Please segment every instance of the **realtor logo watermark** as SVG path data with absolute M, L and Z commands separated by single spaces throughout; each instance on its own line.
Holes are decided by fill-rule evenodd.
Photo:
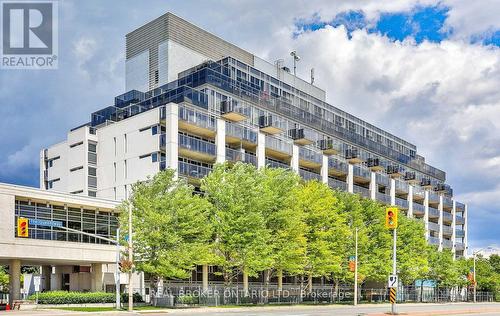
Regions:
M 58 1 L 21 1 L 1 1 L 1 44 L 2 42 L 0 68 L 5 69 L 57 69 L 58 65 Z

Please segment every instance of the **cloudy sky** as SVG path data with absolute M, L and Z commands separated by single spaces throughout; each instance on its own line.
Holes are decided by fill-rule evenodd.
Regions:
M 89 121 L 91 112 L 111 104 L 114 96 L 124 92 L 124 34 L 166 12 L 170 11 L 270 61 L 282 58 L 290 65 L 289 51 L 296 50 L 302 58 L 298 66 L 298 74 L 307 79 L 311 67 L 315 68 L 316 84 L 326 90 L 329 102 L 414 143 L 429 163 L 444 170 L 458 200 L 469 204 L 470 243 L 473 248 L 500 243 L 500 96 L 500 0 L 467 1 L 451 0 L 438 1 L 320 0 L 246 1 L 237 0 L 199 1 L 145 1 L 59 0 L 59 69 L 50 71 L 0 71 L 0 181 L 38 187 L 38 158 L 40 148 L 63 140 L 68 129 Z

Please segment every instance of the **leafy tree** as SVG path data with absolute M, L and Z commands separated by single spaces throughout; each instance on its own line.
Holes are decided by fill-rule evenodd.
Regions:
M 296 205 L 297 209 L 304 211 L 306 228 L 305 235 L 307 239 L 305 272 L 308 278 L 309 290 L 311 290 L 312 282 L 312 277 L 325 277 L 329 278 L 332 274 L 341 274 L 347 251 L 347 245 L 346 241 L 352 237 L 352 233 L 347 225 L 347 218 L 345 213 L 341 212 L 343 205 L 330 188 L 324 184 L 317 181 L 309 181 L 301 186 L 298 192 L 298 197 Z
M 461 276 L 453 259 L 453 254 L 449 251 L 438 251 L 436 246 L 428 245 L 427 248 L 427 252 L 429 263 L 429 271 L 427 275 L 429 279 L 437 281 L 438 286 L 455 286 L 461 283 Z
M 402 214 L 399 216 L 398 223 L 399 221 L 397 232 L 398 237 L 397 244 L 397 260 L 398 274 L 404 284 L 411 284 L 418 279 L 424 278 L 430 270 L 427 254 L 421 249 L 426 249 L 427 245 L 427 241 L 425 239 L 425 229 L 423 221 L 413 218 L 408 218 Z
M 244 282 L 250 276 L 255 276 L 260 272 L 271 266 L 272 261 L 270 256 L 272 249 L 270 245 L 270 233 L 266 226 L 267 222 L 264 216 L 263 211 L 268 203 L 264 197 L 268 195 L 266 188 L 263 184 L 263 178 L 253 165 L 241 163 L 232 165 L 226 163 L 215 165 L 211 173 L 202 180 L 201 188 L 205 193 L 205 197 L 213 206 L 214 229 L 215 235 L 213 246 L 217 259 L 216 264 L 221 268 L 226 285 L 230 285 L 238 273 L 243 273 Z
M 159 278 L 184 279 L 190 277 L 197 264 L 201 264 L 213 260 L 209 242 L 212 235 L 212 227 L 209 216 L 211 205 L 199 195 L 195 195 L 192 187 L 182 180 L 174 179 L 174 170 L 167 170 L 157 174 L 150 180 L 143 182 L 139 182 L 133 186 L 131 198 L 120 206 L 121 212 L 120 222 L 122 230 L 126 232 L 128 228 L 128 207 L 132 207 L 133 241 L 135 265 L 137 270 L 150 273 L 158 282 Z
M 5 269 L 5 267 L 1 266 L 0 267 L 0 292 L 5 291 L 7 290 L 9 283 L 9 276 Z

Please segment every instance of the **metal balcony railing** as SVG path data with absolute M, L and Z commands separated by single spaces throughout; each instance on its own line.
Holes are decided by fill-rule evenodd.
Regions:
M 299 174 L 305 181 L 316 180 L 321 181 L 321 175 L 307 170 L 301 169 L 299 170 Z
M 206 176 L 211 172 L 211 168 L 192 164 L 190 163 L 183 162 L 179 162 L 178 165 L 178 173 L 180 176 L 184 176 L 194 178 L 202 178 Z
M 246 163 L 253 164 L 251 165 L 257 166 L 257 158 L 255 154 L 246 153 L 245 152 L 243 156 L 244 160 L 242 160 Z
M 335 169 L 342 172 L 347 173 L 347 163 L 335 157 L 329 157 L 328 164 L 329 169 Z
M 317 142 L 319 148 L 326 154 L 331 154 L 340 153 L 342 149 L 341 148 L 341 143 L 333 139 L 322 139 Z
M 266 158 L 266 166 L 273 168 L 279 168 L 290 169 L 290 165 L 284 163 L 269 159 Z
M 334 189 L 338 189 L 343 191 L 347 191 L 347 186 L 346 182 L 341 181 L 336 179 L 330 178 L 328 180 L 328 184 L 330 188 Z
M 357 194 L 359 194 L 363 197 L 368 198 L 370 197 L 370 194 L 369 189 L 360 186 L 354 185 L 353 186 L 353 192 Z
M 432 203 L 438 203 L 439 201 L 439 195 L 432 191 L 429 191 L 429 202 Z
M 457 225 L 461 225 L 465 224 L 465 220 L 464 217 L 457 215 L 456 216 L 456 223 Z
M 273 137 L 268 136 L 267 138 L 266 136 L 266 147 L 270 149 L 284 153 L 288 155 L 292 155 L 292 145 L 289 143 L 283 140 Z
M 465 246 L 464 243 L 458 243 L 458 241 L 455 245 L 455 250 L 460 251 L 461 251 L 465 250 Z
M 464 204 L 460 202 L 456 201 L 455 203 L 456 207 L 456 209 L 461 211 L 465 210 L 465 204 Z
M 378 192 L 376 192 L 376 197 L 377 201 L 379 201 L 385 204 L 388 204 L 388 206 L 391 202 L 390 195 Z
M 235 161 L 233 162 L 242 161 L 243 159 L 243 152 L 240 151 L 242 150 L 237 150 L 230 148 L 226 148 L 226 160 L 229 161 Z
M 240 125 L 227 122 L 226 123 L 226 135 L 229 136 L 237 138 L 242 140 L 248 142 L 255 144 L 257 143 L 257 132 L 254 131 L 246 127 Z
M 302 147 L 300 147 L 299 150 L 299 155 L 300 159 L 301 159 L 313 162 L 320 164 L 322 163 L 322 155 L 308 148 Z
M 447 207 L 451 208 L 453 206 L 453 202 L 451 198 L 447 196 L 444 196 L 443 199 L 443 203 L 444 207 Z
M 385 186 L 389 186 L 389 177 L 385 174 L 381 173 L 377 173 L 376 176 L 376 180 L 377 184 L 383 185 Z
M 402 208 L 403 209 L 408 209 L 408 201 L 405 199 L 401 199 L 403 198 L 396 197 L 395 202 L 396 202 L 396 206 L 398 206 Z
M 353 172 L 354 176 L 366 179 L 370 179 L 371 171 L 364 167 L 357 165 L 355 165 L 353 169 Z
M 214 156 L 216 155 L 216 145 L 213 143 L 203 140 L 187 135 L 179 134 L 178 140 L 179 144 L 180 147 L 193 151 L 194 151 L 207 154 Z
M 191 109 L 184 106 L 179 106 L 179 119 L 186 122 L 197 126 L 215 131 L 216 129 L 216 121 L 214 117 L 206 114 L 202 112 Z

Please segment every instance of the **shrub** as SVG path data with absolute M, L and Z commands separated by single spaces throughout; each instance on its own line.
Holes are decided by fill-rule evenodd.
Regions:
M 39 304 L 75 304 L 98 303 L 111 303 L 115 302 L 115 293 L 93 292 L 76 292 L 56 291 L 40 292 L 38 298 Z M 37 299 L 35 294 L 28 297 L 29 300 L 33 300 Z
M 191 295 L 182 295 L 177 297 L 177 303 L 182 304 L 189 304 L 187 305 L 198 304 L 199 302 L 199 297 Z
M 133 293 L 133 302 L 136 303 L 143 303 L 144 301 L 140 293 Z M 128 293 L 122 293 L 121 296 L 121 302 L 128 303 Z

